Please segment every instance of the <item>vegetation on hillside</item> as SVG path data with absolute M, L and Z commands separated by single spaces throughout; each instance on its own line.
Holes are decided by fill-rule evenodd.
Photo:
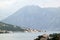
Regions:
M 7 23 L 0 22 L 0 30 L 4 30 L 11 31 L 23 31 L 25 30 L 21 28 L 21 27 L 9 24 L 5 24 Z
M 51 37 L 54 37 L 50 40 L 60 40 L 60 33 L 55 33 L 53 34 L 48 35 Z
M 33 40 L 60 40 L 60 33 L 55 33 L 48 35 L 44 34 L 39 36 L 35 39 Z

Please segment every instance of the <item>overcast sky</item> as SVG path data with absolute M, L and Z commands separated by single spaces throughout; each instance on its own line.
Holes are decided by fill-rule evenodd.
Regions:
M 10 15 L 11 15 L 19 9 L 25 6 L 30 5 L 37 5 L 41 7 L 41 8 L 48 7 L 60 7 L 60 0 L 0 0 L 0 20 L 4 19 L 5 18 Z

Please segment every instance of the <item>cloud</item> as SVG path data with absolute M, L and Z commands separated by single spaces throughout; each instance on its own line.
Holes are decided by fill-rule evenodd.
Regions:
M 13 6 L 19 7 L 22 6 L 20 7 L 27 5 L 37 5 L 41 7 L 60 7 L 60 0 L 0 0 L 0 8 L 5 8 Z
M 42 1 L 41 3 L 41 0 L 39 5 L 43 7 L 60 7 L 60 1 L 58 0 L 45 0 L 47 1 Z
M 0 8 L 7 8 L 7 7 L 12 5 L 12 4 L 16 2 L 16 0 L 0 0 Z
M 28 2 L 33 5 L 37 5 L 41 7 L 60 7 L 60 0 L 32 0 L 28 1 Z
M 60 7 L 60 0 L 21 0 L 23 1 L 18 0 L 16 1 L 20 1 L 16 4 L 25 5 L 37 5 L 41 7 Z

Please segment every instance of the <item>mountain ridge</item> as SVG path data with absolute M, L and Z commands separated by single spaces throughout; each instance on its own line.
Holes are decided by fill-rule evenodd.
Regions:
M 55 29 L 55 30 L 59 30 L 60 28 L 59 29 L 60 24 L 59 26 L 60 20 L 59 22 L 60 18 L 60 10 L 59 12 L 60 9 L 58 8 L 41 8 L 38 6 L 26 6 L 20 9 L 12 15 L 7 18 L 4 20 L 1 21 L 4 22 L 16 25 L 20 26 L 29 27 L 36 29 L 40 29 L 49 30 L 53 30 L 54 27 Z M 57 28 L 55 28 L 55 27 L 56 27 Z

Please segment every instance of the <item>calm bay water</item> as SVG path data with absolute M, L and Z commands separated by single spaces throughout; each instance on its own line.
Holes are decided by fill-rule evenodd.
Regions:
M 23 32 L 25 33 L 20 32 L 14 33 L 2 34 L 0 34 L 0 40 L 33 40 L 39 35 L 46 34 L 59 33 L 60 33 L 60 32 L 55 32 L 57 31 L 53 32 L 55 31 L 51 32 L 52 31 L 48 32 L 43 32 L 33 33 Z

